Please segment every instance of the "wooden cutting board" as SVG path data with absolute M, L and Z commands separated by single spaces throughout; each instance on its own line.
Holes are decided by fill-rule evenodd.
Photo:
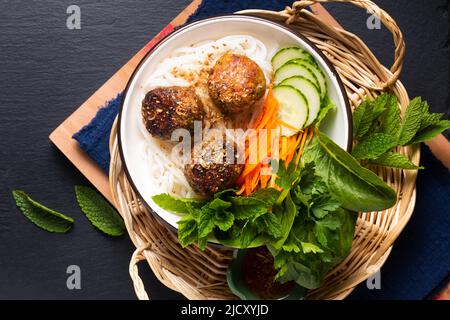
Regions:
M 201 0 L 193 0 L 193 2 L 189 5 L 160 32 L 156 37 L 152 39 L 90 97 L 50 134 L 49 138 L 56 146 L 75 166 L 111 203 L 111 194 L 109 189 L 108 178 L 102 170 L 83 150 L 79 148 L 78 142 L 72 139 L 73 134 L 89 123 L 99 109 L 108 101 L 116 97 L 119 92 L 123 91 L 134 70 L 145 54 L 162 38 L 173 31 L 177 27 L 185 23 L 190 16 L 194 13 L 201 3 Z M 331 25 L 339 26 L 335 19 L 319 4 L 311 6 L 312 10 Z

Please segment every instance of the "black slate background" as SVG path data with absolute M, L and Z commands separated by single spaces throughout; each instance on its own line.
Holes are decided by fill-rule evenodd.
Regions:
M 115 239 L 107 237 L 93 228 L 77 207 L 73 190 L 75 184 L 89 184 L 59 151 L 48 140 L 49 133 L 180 11 L 190 0 L 134 0 L 100 1 L 72 0 L 0 0 L 0 299 L 136 299 L 128 272 L 128 264 L 134 245 L 125 237 Z M 383 0 L 377 2 L 396 19 L 405 36 L 407 52 L 402 79 L 411 97 L 421 95 L 428 100 L 433 111 L 449 113 L 449 78 L 448 1 L 440 0 L 427 1 Z M 16 208 L 11 196 L 12 189 L 23 189 L 39 201 L 76 219 L 76 225 L 70 233 L 63 235 L 50 234 L 40 230 L 23 217 Z M 365 26 L 368 15 L 348 5 L 332 5 L 326 6 L 347 29 L 359 33 L 385 65 L 390 65 L 394 54 L 390 34 L 385 30 L 368 30 Z M 140 271 L 152 299 L 172 299 L 181 297 L 158 282 L 145 264 L 140 264 Z M 66 26 L 66 7 L 74 3 L 81 7 L 82 30 L 68 30 Z M 66 285 L 66 267 L 73 264 L 80 265 L 82 274 L 81 290 L 67 290 Z

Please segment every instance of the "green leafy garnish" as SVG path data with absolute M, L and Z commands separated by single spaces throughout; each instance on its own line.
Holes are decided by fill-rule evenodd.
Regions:
M 354 139 L 358 142 L 353 149 L 352 155 L 364 163 L 369 163 L 382 166 L 414 170 L 423 168 L 414 164 L 403 155 L 394 152 L 394 148 L 398 146 L 405 146 L 430 140 L 442 132 L 450 128 L 450 120 L 442 120 L 443 114 L 437 113 L 429 113 L 429 105 L 419 97 L 413 99 L 408 106 L 402 119 L 401 119 L 398 99 L 393 93 L 385 93 L 373 100 L 366 100 L 360 104 L 353 114 L 353 123 Z
M 81 209 L 85 214 L 90 222 L 101 231 L 112 236 L 120 236 L 125 233 L 126 229 L 123 221 L 116 211 L 104 198 L 91 188 L 84 186 L 76 186 L 75 190 L 77 201 Z
M 16 204 L 24 215 L 26 217 L 32 222 L 39 227 L 47 231 L 51 232 L 60 233 L 64 233 L 71 229 L 74 221 L 73 219 L 67 216 L 50 209 L 37 202 L 33 200 L 24 192 L 20 190 L 14 190 L 12 193 L 15 200 Z
M 397 197 L 395 191 L 391 188 L 373 172 L 363 167 L 349 154 L 338 146 L 328 137 L 316 129 L 314 137 L 310 143 L 305 149 L 303 155 L 304 162 L 315 162 L 317 175 L 321 177 L 329 189 L 334 198 L 341 203 L 344 208 L 354 211 L 377 211 L 386 209 L 391 207 L 395 204 Z

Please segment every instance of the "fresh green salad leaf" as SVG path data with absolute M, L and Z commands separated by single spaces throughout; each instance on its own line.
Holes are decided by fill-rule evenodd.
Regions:
M 86 186 L 76 186 L 75 190 L 77 201 L 81 209 L 85 214 L 90 222 L 101 231 L 112 236 L 120 236 L 124 234 L 126 230 L 124 223 L 122 219 L 117 212 L 102 196 L 92 189 Z
M 388 135 L 397 142 L 401 127 L 401 118 L 399 104 L 398 100 L 396 96 L 392 94 L 384 93 L 373 102 L 384 105 L 385 111 L 381 113 L 378 119 L 378 123 L 372 124 L 373 132 L 374 134 L 381 133 Z M 369 131 L 368 138 L 371 134 Z
M 314 137 L 310 143 L 305 149 L 303 155 L 304 162 L 315 162 L 317 175 L 321 177 L 327 185 L 334 198 L 341 203 L 344 208 L 354 211 L 377 211 L 386 209 L 391 207 L 395 204 L 397 197 L 395 191 L 391 188 L 373 172 L 361 166 L 352 156 L 342 149 L 324 134 L 316 129 Z
M 39 227 L 47 231 L 51 232 L 60 233 L 64 233 L 71 229 L 74 221 L 73 219 L 67 216 L 48 208 L 37 202 L 33 200 L 24 192 L 20 190 L 14 190 L 12 193 L 17 206 L 25 216 L 32 222 Z

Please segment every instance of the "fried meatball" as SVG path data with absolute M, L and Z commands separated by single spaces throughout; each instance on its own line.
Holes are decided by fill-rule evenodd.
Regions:
M 204 114 L 203 107 L 201 101 L 197 96 L 194 89 L 189 87 L 170 86 L 172 87 L 160 87 L 149 91 L 146 95 L 142 102 L 141 112 L 145 126 L 149 133 L 155 136 L 165 139 L 170 139 L 173 131 L 179 128 L 183 128 L 193 132 L 194 126 L 194 121 L 202 121 Z
M 208 80 L 208 86 L 209 94 L 212 99 L 222 110 L 225 114 L 236 114 L 246 110 L 263 97 L 266 87 L 266 82 L 264 74 L 259 66 L 252 60 L 244 55 L 230 54 L 226 54 L 219 58 L 210 73 Z
M 208 196 L 233 186 L 235 182 L 242 172 L 245 165 L 240 163 L 239 155 L 237 147 L 234 142 L 230 142 L 225 139 L 218 139 L 215 135 L 210 135 L 200 143 L 194 146 L 190 162 L 185 165 L 185 175 L 190 185 L 194 191 L 204 196 Z

